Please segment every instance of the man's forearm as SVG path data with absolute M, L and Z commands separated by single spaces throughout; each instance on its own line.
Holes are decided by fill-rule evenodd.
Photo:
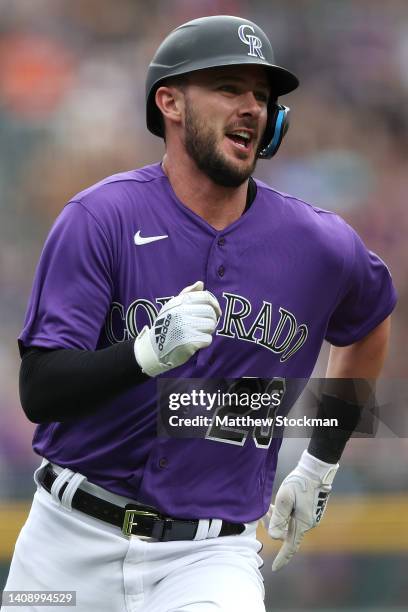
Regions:
M 380 374 L 387 352 L 390 327 L 389 317 L 360 341 L 346 347 L 331 347 L 324 390 L 319 404 L 317 417 L 324 419 L 336 419 L 338 425 L 334 427 L 315 427 L 312 434 L 308 449 L 310 454 L 327 463 L 337 463 L 340 458 L 349 439 L 359 423 L 361 415 L 363 409 L 373 397 L 375 390 L 375 380 Z

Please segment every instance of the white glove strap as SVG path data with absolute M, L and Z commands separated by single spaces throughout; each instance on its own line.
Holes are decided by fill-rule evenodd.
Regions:
M 319 481 L 322 485 L 331 486 L 340 464 L 333 464 L 327 463 L 313 456 L 306 450 L 304 450 L 300 459 L 298 466 L 309 474 L 313 480 Z
M 159 362 L 152 346 L 150 338 L 150 329 L 146 324 L 137 337 L 134 343 L 134 352 L 136 360 L 143 372 L 152 377 L 156 376 L 169 368 Z

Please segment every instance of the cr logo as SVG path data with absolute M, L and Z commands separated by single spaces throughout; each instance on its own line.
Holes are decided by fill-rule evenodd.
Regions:
M 256 57 L 257 54 L 260 59 L 265 59 L 262 53 L 262 43 L 261 39 L 257 36 L 253 34 L 247 34 L 246 31 L 248 29 L 254 33 L 255 31 L 251 25 L 247 24 L 244 24 L 239 27 L 238 32 L 240 40 L 249 46 L 248 56 Z

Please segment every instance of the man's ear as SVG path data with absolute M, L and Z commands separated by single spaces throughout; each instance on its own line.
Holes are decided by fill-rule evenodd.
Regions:
M 155 96 L 155 101 L 157 106 L 161 112 L 164 120 L 173 123 L 180 124 L 182 120 L 184 105 L 184 95 L 178 88 L 169 86 L 162 86 L 157 89 Z

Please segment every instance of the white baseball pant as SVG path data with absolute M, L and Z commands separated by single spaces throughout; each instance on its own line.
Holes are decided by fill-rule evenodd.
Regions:
M 60 476 L 58 486 L 53 488 L 53 496 L 38 484 L 38 473 L 47 462 L 43 462 L 34 475 L 37 488 L 28 518 L 17 540 L 8 578 L 4 591 L 76 591 L 76 612 L 200 612 L 265 612 L 263 580 L 259 570 L 262 562 L 258 555 L 261 545 L 256 538 L 256 523 L 249 523 L 241 535 L 208 539 L 208 521 L 200 521 L 199 530 L 203 539 L 191 541 L 159 542 L 150 538 L 127 537 L 117 528 L 71 508 L 70 501 L 78 486 L 123 506 L 131 500 L 112 494 L 88 482 L 82 475 L 66 470 Z M 62 607 L 26 605 L 19 608 L 3 605 L 2 612 L 13 612 L 17 609 L 33 612 L 55 612 Z M 68 495 L 64 495 L 62 502 L 58 499 L 58 491 L 68 477 L 71 483 Z

